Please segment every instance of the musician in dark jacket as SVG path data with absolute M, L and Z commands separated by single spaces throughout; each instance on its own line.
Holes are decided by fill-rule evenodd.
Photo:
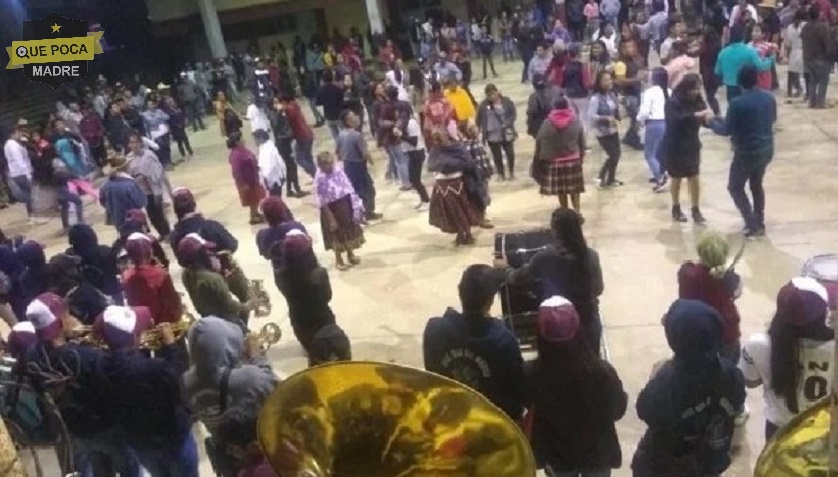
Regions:
M 133 308 L 110 306 L 101 315 L 94 326 L 107 345 L 108 351 L 99 364 L 100 391 L 106 412 L 120 427 L 143 467 L 154 477 L 199 477 L 199 462 L 196 443 L 191 433 L 191 418 L 180 392 L 180 376 L 188 368 L 188 357 L 184 348 L 176 344 L 170 323 L 161 323 L 157 328 L 162 346 L 156 350 L 154 358 L 149 357 L 138 348 L 140 335 L 153 326 L 150 312 L 144 307 Z
M 571 209 L 558 208 L 553 212 L 551 226 L 556 242 L 534 255 L 526 265 L 517 269 L 507 268 L 507 283 L 518 286 L 535 286 L 539 302 L 556 295 L 565 297 L 573 304 L 581 319 L 581 325 L 591 348 L 599 353 L 602 331 L 602 327 L 599 315 L 599 297 L 603 292 L 604 286 L 598 253 L 593 249 L 588 247 L 581 228 L 581 216 Z M 504 260 L 499 259 L 495 262 L 497 267 L 509 267 Z
M 109 297 L 115 303 L 119 304 L 123 303 L 122 288 L 119 281 L 115 258 L 110 247 L 105 245 L 100 245 L 96 232 L 88 224 L 76 224 L 70 228 L 68 236 L 70 248 L 65 253 L 79 257 L 81 270 L 85 280 Z
M 555 296 L 544 301 L 539 308 L 537 320 L 537 340 L 538 358 L 528 363 L 527 372 L 530 405 L 528 421 L 531 426 L 531 443 L 538 463 L 561 475 L 606 476 L 612 469 L 621 467 L 622 455 L 614 423 L 624 416 L 627 406 L 627 396 L 616 370 L 588 346 L 580 325 L 580 318 L 572 304 L 565 297 Z
M 441 317 L 430 318 L 425 328 L 422 343 L 425 369 L 458 381 L 481 393 L 513 419 L 518 420 L 522 416 L 525 393 L 523 360 L 517 339 L 502 321 L 492 318 L 489 314 L 495 297 L 503 282 L 503 273 L 486 265 L 473 265 L 465 270 L 458 287 L 462 309 L 462 313 L 449 307 Z

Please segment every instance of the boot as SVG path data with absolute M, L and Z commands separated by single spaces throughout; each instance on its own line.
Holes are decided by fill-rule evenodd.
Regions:
M 697 224 L 702 225 L 706 223 L 706 220 L 698 207 L 692 207 L 691 212 L 692 217 L 693 221 Z
M 672 219 L 677 222 L 687 222 L 687 218 L 682 211 L 680 205 L 674 205 L 673 204 L 671 214 L 672 212 Z

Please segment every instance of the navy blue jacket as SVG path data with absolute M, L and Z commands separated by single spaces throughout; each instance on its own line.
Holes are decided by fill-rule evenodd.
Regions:
M 149 358 L 136 349 L 109 352 L 102 360 L 99 368 L 100 390 L 108 414 L 113 421 L 119 424 L 124 431 L 129 444 L 134 448 L 170 450 L 174 458 L 181 449 L 183 442 L 191 427 L 190 413 L 182 401 L 180 387 L 180 376 L 188 367 L 188 358 L 185 349 L 175 344 L 161 348 L 155 358 Z
M 212 242 L 216 245 L 216 251 L 228 251 L 234 254 L 238 247 L 238 240 L 220 223 L 214 220 L 206 219 L 200 214 L 197 214 L 181 220 L 176 223 L 170 235 L 170 242 L 173 250 L 179 261 L 178 250 L 179 242 L 187 235 L 191 233 L 196 233 L 206 240 Z
M 731 102 L 728 108 L 725 120 L 711 122 L 712 128 L 717 134 L 731 137 L 731 141 L 735 151 L 740 154 L 757 153 L 765 151 L 773 151 L 774 143 L 774 137 L 773 126 L 776 121 L 777 115 L 776 102 L 773 95 L 758 88 L 745 91 Z
M 484 317 L 467 317 L 449 307 L 442 317 L 431 318 L 426 325 L 423 340 L 424 369 L 458 381 L 481 393 L 515 420 L 521 418 L 526 392 L 522 355 L 516 338 L 501 320 Z
M 108 216 L 118 232 L 123 226 L 127 212 L 132 209 L 144 209 L 147 204 L 147 198 L 134 179 L 117 175 L 112 175 L 102 186 L 99 193 L 100 197 L 99 199 L 100 203 L 107 211 Z

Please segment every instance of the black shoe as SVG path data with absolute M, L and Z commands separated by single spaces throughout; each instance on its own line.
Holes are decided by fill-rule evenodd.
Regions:
M 373 212 L 372 212 L 365 214 L 366 219 L 371 221 L 372 220 L 378 220 L 382 218 L 383 216 L 382 214 Z
M 702 225 L 706 223 L 706 220 L 698 207 L 694 207 L 691 209 L 691 213 L 693 221 L 697 224 Z
M 683 212 L 682 211 L 679 205 L 674 205 L 671 210 L 672 218 L 674 221 L 683 223 L 687 222 L 687 218 Z
M 746 227 L 744 231 L 743 230 L 743 235 L 747 238 L 757 238 L 765 236 L 765 226 L 753 228 Z

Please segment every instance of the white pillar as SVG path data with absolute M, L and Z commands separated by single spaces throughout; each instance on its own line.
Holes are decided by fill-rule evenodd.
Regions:
M 381 12 L 379 6 L 379 0 L 365 0 L 368 16 L 370 26 L 372 33 L 384 33 L 384 25 L 383 21 L 381 17 Z
M 223 58 L 227 56 L 227 51 L 222 32 L 217 9 L 213 0 L 198 0 L 198 3 L 206 37 L 213 59 Z

